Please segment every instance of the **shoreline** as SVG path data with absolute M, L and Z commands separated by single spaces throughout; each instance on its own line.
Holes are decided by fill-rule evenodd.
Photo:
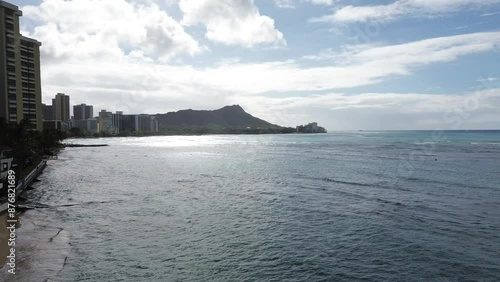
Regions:
M 328 132 L 320 133 L 306 133 L 292 132 L 288 133 L 215 133 L 193 134 L 188 133 L 184 134 L 162 134 L 140 135 L 109 135 L 103 136 L 71 136 L 66 139 L 92 139 L 113 138 L 132 138 L 155 137 L 183 137 L 188 136 L 186 137 L 199 136 L 244 136 L 267 135 L 321 135 L 328 134 Z
M 47 159 L 42 159 L 38 165 L 29 173 L 21 180 L 17 180 L 16 191 L 16 200 L 15 204 L 16 208 L 16 217 L 17 221 L 16 226 L 16 230 L 22 226 L 22 220 L 20 220 L 21 216 L 23 215 L 24 211 L 19 208 L 18 200 L 21 194 L 31 185 L 35 182 L 36 178 L 42 174 L 47 165 Z M 0 268 L 4 268 L 8 260 L 7 256 L 11 247 L 8 246 L 9 232 L 7 228 L 8 212 L 7 213 L 9 203 L 5 197 L 0 205 Z
M 42 159 L 36 167 L 21 180 L 17 179 L 16 192 L 16 203 L 21 193 L 22 193 L 35 181 L 38 176 L 42 174 L 47 165 L 47 159 Z M 0 203 L 0 215 L 1 215 L 6 211 L 8 207 L 8 203 L 7 199 L 2 199 L 2 203 Z

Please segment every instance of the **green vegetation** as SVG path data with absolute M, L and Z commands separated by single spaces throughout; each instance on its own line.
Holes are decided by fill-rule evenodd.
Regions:
M 10 151 L 10 156 L 14 157 L 14 164 L 17 164 L 16 172 L 22 176 L 25 172 L 29 170 L 32 165 L 37 165 L 44 155 L 54 155 L 58 149 L 62 147 L 61 141 L 67 138 L 67 133 L 53 129 L 46 129 L 42 131 L 29 130 L 30 126 L 29 122 L 24 120 L 19 124 L 6 123 L 4 120 L 0 120 L 0 151 Z
M 79 128 L 73 127 L 67 131 L 67 134 L 68 138 L 90 138 L 113 137 L 118 136 L 114 134 L 109 132 L 104 132 L 96 133 L 83 130 Z
M 75 127 L 74 127 L 70 129 L 69 129 L 68 133 L 68 137 L 85 137 L 92 133 L 89 133 L 87 132 Z

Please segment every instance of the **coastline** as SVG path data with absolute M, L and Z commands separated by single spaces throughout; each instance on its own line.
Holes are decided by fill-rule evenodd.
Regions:
M 47 165 L 47 159 L 42 159 L 36 167 L 21 180 L 17 179 L 16 192 L 16 202 L 17 204 L 17 200 L 22 192 L 34 182 L 37 177 L 41 174 Z M 8 207 L 8 203 L 6 198 L 4 198 L 0 204 L 0 215 L 2 214 L 6 211 Z
M 97 136 L 70 136 L 66 139 L 90 139 L 113 138 L 131 138 L 154 137 L 162 137 L 189 136 L 187 137 L 196 136 L 242 136 L 246 135 L 250 136 L 259 135 L 321 135 L 328 134 L 328 132 L 316 132 L 312 133 L 296 132 L 286 132 L 254 133 L 226 133 L 210 132 L 205 133 L 177 133 L 155 134 L 133 135 L 121 134 Z M 63 146 L 68 147 L 66 142 Z
M 22 226 L 21 222 L 19 219 L 23 212 L 19 208 L 18 199 L 21 194 L 35 181 L 38 176 L 42 174 L 47 165 L 47 159 L 42 159 L 38 165 L 32 169 L 32 171 L 26 175 L 23 179 L 17 181 L 16 190 L 16 200 L 15 204 L 16 208 L 16 219 L 18 220 L 16 224 L 16 230 Z M 9 232 L 7 228 L 8 213 L 7 212 L 8 208 L 8 204 L 7 198 L 3 198 L 0 207 L 0 265 L 2 269 L 6 265 L 10 247 L 8 245 Z

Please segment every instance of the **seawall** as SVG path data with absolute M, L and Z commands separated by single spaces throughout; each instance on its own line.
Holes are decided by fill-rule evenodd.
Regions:
M 16 200 L 23 191 L 32 184 L 35 179 L 41 174 L 47 165 L 47 160 L 44 159 L 27 175 L 22 179 L 17 179 L 16 192 Z M 1 198 L 0 201 L 0 213 L 2 213 L 7 210 L 8 206 L 7 198 Z

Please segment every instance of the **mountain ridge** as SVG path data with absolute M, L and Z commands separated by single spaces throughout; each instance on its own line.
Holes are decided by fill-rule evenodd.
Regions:
M 227 106 L 214 110 L 197 110 L 189 109 L 155 115 L 161 129 L 192 128 L 226 128 L 243 129 L 247 128 L 260 129 L 281 129 L 285 127 L 270 123 L 254 116 L 248 113 L 238 104 Z

